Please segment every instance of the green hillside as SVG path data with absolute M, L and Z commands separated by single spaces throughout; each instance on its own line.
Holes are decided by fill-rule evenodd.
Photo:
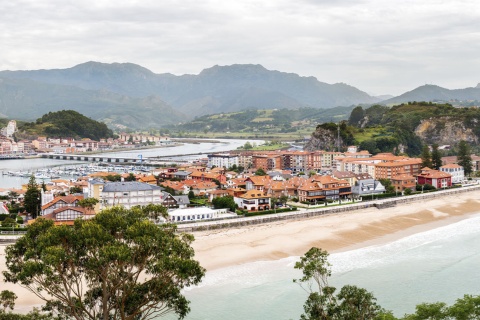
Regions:
M 170 132 L 175 135 L 186 136 L 209 137 L 231 137 L 281 139 L 297 139 L 310 135 L 317 125 L 326 122 L 337 122 L 347 120 L 353 107 L 338 107 L 329 109 L 304 108 L 292 109 L 266 109 L 262 110 L 252 109 L 237 112 L 216 114 L 198 117 L 193 121 L 174 126 L 169 127 Z
M 353 109 L 349 119 L 349 124 L 356 127 L 355 139 L 362 149 L 366 149 L 373 153 L 394 151 L 407 153 L 411 155 L 419 155 L 423 144 L 443 144 L 456 145 L 461 140 L 465 140 L 474 145 L 478 144 L 480 137 L 480 109 L 472 107 L 454 107 L 449 104 L 437 104 L 430 102 L 409 102 L 409 103 L 397 105 L 390 108 L 384 106 L 376 105 L 366 109 L 360 106 Z
M 73 110 L 61 110 L 63 111 L 50 112 L 33 122 L 27 122 L 19 125 L 19 135 L 57 137 L 69 137 L 77 139 L 83 138 L 87 138 L 98 141 L 102 138 L 106 138 L 113 137 L 113 132 L 103 123 L 91 119 Z

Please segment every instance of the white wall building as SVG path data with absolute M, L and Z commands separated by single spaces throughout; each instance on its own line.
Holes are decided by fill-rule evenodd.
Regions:
M 162 199 L 161 197 L 162 193 L 161 188 L 157 186 L 139 182 L 108 182 L 102 183 L 97 180 L 89 182 L 89 197 L 94 197 L 99 199 L 99 210 L 117 205 L 122 205 L 129 210 L 131 207 L 139 205 L 144 206 L 150 204 L 162 204 Z
M 461 166 L 457 164 L 448 164 L 438 168 L 441 170 L 440 171 L 448 173 L 452 176 L 451 179 L 452 184 L 462 183 L 465 179 L 464 172 L 464 168 Z
M 237 155 L 225 154 L 211 154 L 209 155 L 208 156 L 208 167 L 213 167 L 213 166 L 221 168 L 229 168 L 233 166 L 234 165 L 239 166 L 239 159 Z
M 216 209 L 216 210 L 205 207 L 198 207 L 194 208 L 180 209 L 173 210 L 168 212 L 169 220 L 172 222 L 182 222 L 197 221 L 214 219 L 223 217 L 227 217 L 234 216 L 233 214 L 228 214 L 228 209 Z

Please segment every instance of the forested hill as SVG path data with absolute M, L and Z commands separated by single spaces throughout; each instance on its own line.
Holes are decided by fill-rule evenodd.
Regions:
M 360 106 L 353 109 L 349 119 L 349 124 L 358 128 L 354 138 L 361 147 L 371 152 L 404 151 L 411 155 L 419 155 L 423 144 L 456 145 L 462 140 L 469 142 L 472 146 L 476 146 L 480 140 L 480 109 L 473 107 L 454 107 L 449 104 L 437 104 L 430 102 L 409 102 L 411 103 L 397 105 L 390 108 L 383 106 L 375 105 L 366 109 Z
M 19 125 L 19 135 L 34 135 L 52 137 L 69 137 L 77 139 L 86 138 L 98 141 L 102 138 L 106 138 L 113 137 L 113 132 L 103 123 L 91 119 L 73 110 L 61 110 L 63 111 L 50 112 L 33 122 L 29 122 Z

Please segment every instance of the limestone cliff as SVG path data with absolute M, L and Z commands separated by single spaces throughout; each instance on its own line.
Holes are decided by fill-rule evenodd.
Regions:
M 308 151 L 321 150 L 333 151 L 337 142 L 335 134 L 330 130 L 322 128 L 317 128 L 312 134 L 310 140 L 305 144 L 304 150 Z
M 464 140 L 474 144 L 478 144 L 478 138 L 471 127 L 467 128 L 465 125 L 464 121 L 447 116 L 447 117 L 430 118 L 422 120 L 415 130 L 415 134 L 425 143 L 429 144 L 436 143 L 440 145 L 447 145 L 445 144 L 453 145 L 457 144 L 459 141 Z M 472 119 L 476 122 L 476 119 Z

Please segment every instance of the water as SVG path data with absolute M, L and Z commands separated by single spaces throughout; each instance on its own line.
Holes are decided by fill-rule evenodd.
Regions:
M 465 294 L 480 295 L 480 274 L 477 269 L 480 264 L 480 215 L 450 225 L 414 235 L 385 245 L 369 247 L 330 255 L 330 261 L 333 266 L 333 273 L 330 284 L 339 288 L 346 284 L 353 284 L 373 292 L 381 306 L 394 312 L 398 316 L 414 312 L 415 305 L 424 302 L 443 301 L 450 304 Z M 189 320 L 226 319 L 237 320 L 244 319 L 258 320 L 298 319 L 303 310 L 303 304 L 308 294 L 291 280 L 300 277 L 300 273 L 292 267 L 298 256 L 270 262 L 257 262 L 223 269 L 207 273 L 205 279 L 199 287 L 189 289 L 184 293 L 191 302 L 191 313 L 185 318 Z
M 159 156 L 163 156 L 209 152 L 220 152 L 234 150 L 243 145 L 248 141 L 259 144 L 263 143 L 263 140 L 221 139 L 217 139 L 221 143 L 208 142 L 196 144 L 187 143 L 180 146 L 137 150 L 130 150 L 108 153 L 111 157 L 118 157 L 123 156 L 135 158 L 142 154 L 143 158 Z M 28 183 L 29 177 L 8 176 L 5 172 L 12 171 L 34 171 L 40 169 L 59 167 L 63 167 L 88 163 L 84 162 L 78 162 L 67 160 L 58 160 L 50 159 L 37 158 L 33 159 L 0 160 L 0 188 L 20 188 L 22 184 Z

